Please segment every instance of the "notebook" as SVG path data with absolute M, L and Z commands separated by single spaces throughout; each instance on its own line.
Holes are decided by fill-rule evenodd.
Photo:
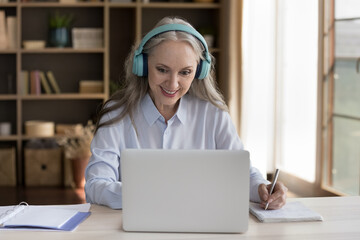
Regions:
M 126 231 L 167 232 L 209 232 L 238 233 L 245 232 L 248 228 L 249 204 L 249 153 L 245 151 L 211 150 L 161 150 L 128 149 L 121 152 L 121 165 L 122 199 L 123 208 L 122 212 L 123 224 L 122 228 Z
M 66 205 L 50 206 L 52 205 L 36 206 L 31 206 L 26 203 L 21 203 L 16 206 L 0 207 L 0 224 L 1 228 L 8 229 L 10 228 L 15 229 L 27 229 L 50 230 L 72 231 L 83 221 L 90 215 L 89 209 L 91 204 Z
M 276 210 L 264 210 L 259 204 L 255 203 L 250 203 L 250 212 L 256 217 L 257 217 L 260 222 L 288 222 L 311 221 L 322 221 L 323 219 L 321 215 L 305 206 L 300 202 L 297 201 L 293 202 L 289 202 L 284 206 L 280 209 Z

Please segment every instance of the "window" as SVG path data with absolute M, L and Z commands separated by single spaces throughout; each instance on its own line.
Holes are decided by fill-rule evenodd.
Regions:
M 323 85 L 323 113 L 322 130 L 323 188 L 339 194 L 354 195 L 360 195 L 360 86 L 360 74 L 359 70 L 360 58 L 360 2 L 355 0 L 328 0 L 324 2 L 324 21 L 323 42 L 324 50 L 322 87 Z

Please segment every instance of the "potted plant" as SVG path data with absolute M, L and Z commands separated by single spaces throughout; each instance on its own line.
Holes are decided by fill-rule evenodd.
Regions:
M 64 47 L 69 46 L 70 42 L 70 28 L 74 18 L 73 14 L 60 14 L 59 12 L 55 12 L 55 13 L 50 15 L 49 20 L 49 40 L 50 46 L 55 47 Z
M 64 148 L 65 158 L 70 159 L 73 176 L 73 178 L 76 188 L 80 188 L 84 187 L 85 180 L 84 175 L 86 166 L 91 155 L 90 149 L 90 145 L 93 138 L 95 127 L 91 119 L 86 126 L 79 124 L 65 130 L 63 136 L 57 139 L 58 144 Z

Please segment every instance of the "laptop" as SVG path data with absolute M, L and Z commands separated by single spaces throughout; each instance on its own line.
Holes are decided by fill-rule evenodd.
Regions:
M 215 150 L 171 150 L 149 149 L 126 149 L 121 152 L 121 165 L 122 199 L 123 208 L 122 212 L 123 230 L 128 231 L 155 232 L 172 232 L 241 233 L 247 231 L 248 227 L 249 207 L 249 153 L 245 151 Z

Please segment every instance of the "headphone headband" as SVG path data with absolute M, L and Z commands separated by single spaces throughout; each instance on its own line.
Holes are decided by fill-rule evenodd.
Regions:
M 200 79 L 205 78 L 208 74 L 210 70 L 211 62 L 211 56 L 210 58 L 208 47 L 205 40 L 201 34 L 193 28 L 189 26 L 182 24 L 166 24 L 155 28 L 145 35 L 141 42 L 139 46 L 136 50 L 134 54 L 133 73 L 139 76 L 146 76 L 147 74 L 147 60 L 144 61 L 144 57 L 143 50 L 144 45 L 152 38 L 160 34 L 171 31 L 179 31 L 188 33 L 192 35 L 198 39 L 201 43 L 204 46 L 205 50 L 203 55 L 205 59 L 204 63 L 200 58 L 200 66 L 203 65 L 206 67 L 199 69 L 199 73 L 195 76 Z

